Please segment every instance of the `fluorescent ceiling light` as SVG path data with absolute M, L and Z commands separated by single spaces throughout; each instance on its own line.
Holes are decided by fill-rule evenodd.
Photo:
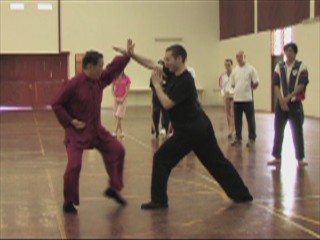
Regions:
M 53 8 L 53 7 L 52 3 L 38 3 L 38 10 L 52 10 Z
M 10 3 L 10 9 L 13 10 L 24 10 L 24 3 Z

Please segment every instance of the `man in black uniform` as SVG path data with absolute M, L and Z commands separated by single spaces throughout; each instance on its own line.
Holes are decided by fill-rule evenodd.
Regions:
M 136 54 L 132 54 L 132 58 L 142 65 L 151 69 L 155 69 L 153 73 L 152 80 L 157 95 L 162 105 L 169 113 L 170 120 L 174 129 L 173 135 L 165 142 L 161 146 L 154 156 L 153 163 L 151 191 L 151 201 L 141 205 L 141 209 L 163 209 L 168 207 L 167 186 L 168 179 L 171 171 L 183 157 L 193 150 L 203 165 L 220 185 L 229 197 L 236 202 L 249 202 L 253 200 L 252 196 L 234 167 L 224 156 L 218 145 L 211 122 L 202 109 L 199 103 L 195 83 L 193 78 L 186 68 L 185 63 L 187 56 L 186 50 L 181 45 L 174 45 L 166 49 L 165 58 L 165 66 L 164 70 L 169 79 L 165 93 L 161 87 L 162 75 L 162 70 L 152 61 Z M 119 48 L 114 49 L 121 52 Z M 167 68 L 169 72 L 165 71 Z

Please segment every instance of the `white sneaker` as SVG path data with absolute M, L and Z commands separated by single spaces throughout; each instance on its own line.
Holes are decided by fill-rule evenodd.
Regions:
M 166 131 L 163 127 L 160 131 L 160 136 L 162 137 L 166 136 Z

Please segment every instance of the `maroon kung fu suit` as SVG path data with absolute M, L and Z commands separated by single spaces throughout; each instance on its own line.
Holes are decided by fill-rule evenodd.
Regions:
M 121 143 L 104 128 L 101 123 L 101 105 L 103 93 L 103 89 L 111 83 L 124 69 L 130 60 L 129 56 L 125 55 L 115 57 L 113 61 L 105 68 L 99 80 L 95 80 L 91 79 L 87 76 L 83 72 L 71 79 L 61 91 L 57 95 L 54 99 L 52 104 L 52 108 L 58 120 L 65 130 L 65 142 L 68 157 L 68 161 L 64 176 L 64 203 L 72 202 L 75 206 L 79 204 L 79 179 L 82 161 L 83 149 L 89 149 L 96 148 L 102 155 L 106 170 L 109 175 L 110 187 L 119 192 L 123 187 L 123 168 L 125 152 L 124 148 Z M 87 125 L 82 129 L 77 129 L 71 124 L 72 119 L 76 119 L 85 123 Z

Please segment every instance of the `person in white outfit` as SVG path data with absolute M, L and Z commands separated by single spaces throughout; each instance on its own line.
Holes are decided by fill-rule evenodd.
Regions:
M 234 88 L 234 116 L 236 132 L 236 137 L 231 146 L 240 146 L 242 139 L 242 117 L 244 111 L 247 121 L 249 134 L 248 135 L 249 140 L 246 147 L 250 147 L 254 145 L 256 138 L 256 133 L 255 116 L 253 95 L 253 91 L 257 88 L 259 84 L 259 80 L 256 69 L 245 61 L 245 54 L 243 51 L 239 51 L 236 56 L 238 66 L 233 69 L 231 76 L 231 84 Z
M 231 80 L 230 82 L 233 64 L 233 63 L 231 59 L 226 59 L 224 63 L 226 71 L 219 77 L 219 85 L 224 102 L 226 113 L 228 126 L 229 130 L 228 139 L 232 139 L 233 135 L 235 134 L 234 117 L 234 104 L 233 99 L 234 91 L 231 85 Z

